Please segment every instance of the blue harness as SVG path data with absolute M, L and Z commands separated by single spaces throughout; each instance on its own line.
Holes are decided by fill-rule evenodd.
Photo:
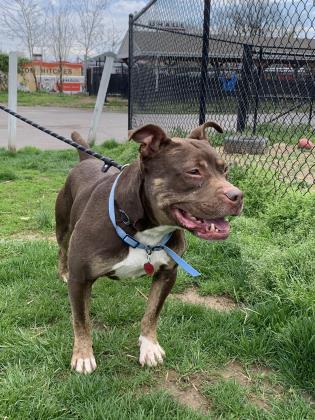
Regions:
M 194 277 L 198 276 L 201 274 L 186 262 L 170 248 L 166 246 L 166 244 L 172 236 L 171 232 L 163 237 L 160 243 L 154 246 L 145 245 L 140 242 L 133 237 L 129 235 L 120 227 L 116 225 L 115 208 L 114 200 L 115 198 L 115 191 L 118 180 L 122 172 L 117 176 L 117 177 L 114 183 L 113 183 L 109 197 L 108 207 L 109 211 L 109 216 L 118 236 L 119 236 L 124 243 L 133 248 L 137 248 L 146 250 L 148 256 L 155 251 L 163 250 L 181 267 L 189 274 Z

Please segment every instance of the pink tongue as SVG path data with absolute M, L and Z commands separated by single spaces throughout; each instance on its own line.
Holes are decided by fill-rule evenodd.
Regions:
M 209 219 L 205 221 L 209 224 L 213 223 L 219 230 L 224 231 L 228 229 L 229 227 L 229 222 L 228 222 L 223 218 L 219 218 L 221 219 Z

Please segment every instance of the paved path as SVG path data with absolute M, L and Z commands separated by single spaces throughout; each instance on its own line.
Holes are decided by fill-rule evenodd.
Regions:
M 70 137 L 72 131 L 77 129 L 84 138 L 87 138 L 90 123 L 92 116 L 93 110 L 66 108 L 34 107 L 19 107 L 18 112 L 30 119 L 66 137 Z M 157 124 L 161 126 L 172 134 L 174 128 L 181 127 L 189 131 L 198 125 L 198 115 L 190 114 L 139 114 L 134 117 L 134 126 L 138 126 L 149 123 Z M 105 111 L 102 114 L 101 119 L 97 133 L 97 144 L 101 143 L 109 139 L 114 139 L 119 142 L 124 142 L 127 137 L 127 113 L 120 113 Z M 43 149 L 61 149 L 70 147 L 48 135 L 18 120 L 17 125 L 17 136 L 16 147 L 34 146 Z M 218 122 L 226 130 L 235 131 L 237 116 L 234 114 L 229 115 L 217 114 L 208 114 L 205 120 L 212 120 Z M 308 113 L 290 113 L 278 119 L 277 124 L 282 124 L 287 126 L 293 123 L 296 125 L 308 123 Z M 7 114 L 0 110 L 0 147 L 7 147 Z M 277 115 L 271 114 L 260 114 L 258 120 L 258 124 L 269 121 Z M 249 115 L 249 126 L 252 126 L 253 115 Z M 315 114 L 312 120 L 312 125 L 315 126 Z
M 133 126 L 140 126 L 149 123 L 157 124 L 164 128 L 167 131 L 171 133 L 175 131 L 176 132 L 181 133 L 186 130 L 188 132 L 199 124 L 197 114 L 136 114 L 133 119 Z M 272 124 L 280 124 L 285 126 L 307 124 L 309 123 L 309 112 L 299 113 L 292 112 L 280 117 L 279 115 L 274 113 L 266 113 L 258 115 L 257 124 L 268 123 L 274 119 L 276 119 Z M 214 121 L 221 125 L 224 131 L 236 131 L 237 121 L 237 114 L 213 114 L 206 114 L 206 121 Z M 248 114 L 248 128 L 253 127 L 253 121 L 254 119 L 253 114 Z M 315 113 L 314 113 L 310 124 L 315 127 Z
M 72 108 L 30 107 L 20 107 L 18 109 L 18 113 L 66 137 L 70 137 L 72 131 L 77 130 L 85 138 L 87 138 L 90 123 L 92 116 L 93 110 L 77 109 Z M 71 147 L 64 143 L 18 120 L 17 123 L 17 133 L 16 148 L 18 149 L 27 146 L 32 146 L 44 149 L 63 149 Z M 127 113 L 120 113 L 105 111 L 102 114 L 97 134 L 97 143 L 101 143 L 109 139 L 115 139 L 119 142 L 125 141 L 127 137 Z M 8 114 L 0 110 L 0 147 L 7 147 L 7 122 Z

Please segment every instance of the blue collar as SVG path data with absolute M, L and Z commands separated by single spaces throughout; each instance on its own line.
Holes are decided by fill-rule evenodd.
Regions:
M 144 245 L 133 237 L 129 235 L 120 227 L 116 225 L 115 208 L 114 200 L 115 198 L 115 191 L 118 180 L 122 172 L 118 176 L 113 183 L 109 197 L 109 201 L 108 205 L 109 215 L 111 221 L 115 229 L 117 234 L 121 239 L 124 243 L 133 248 L 145 249 L 148 255 L 155 251 L 163 250 L 181 267 L 189 274 L 194 277 L 198 276 L 201 274 L 186 262 L 170 248 L 166 246 L 166 244 L 172 236 L 171 232 L 163 237 L 160 243 L 155 246 Z

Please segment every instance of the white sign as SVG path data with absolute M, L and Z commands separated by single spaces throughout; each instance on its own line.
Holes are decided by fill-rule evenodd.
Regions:
M 181 30 L 181 31 L 185 30 L 185 26 L 183 22 L 173 21 L 166 21 L 152 20 L 150 21 L 149 21 L 148 25 L 155 28 L 161 28 L 177 30 Z

